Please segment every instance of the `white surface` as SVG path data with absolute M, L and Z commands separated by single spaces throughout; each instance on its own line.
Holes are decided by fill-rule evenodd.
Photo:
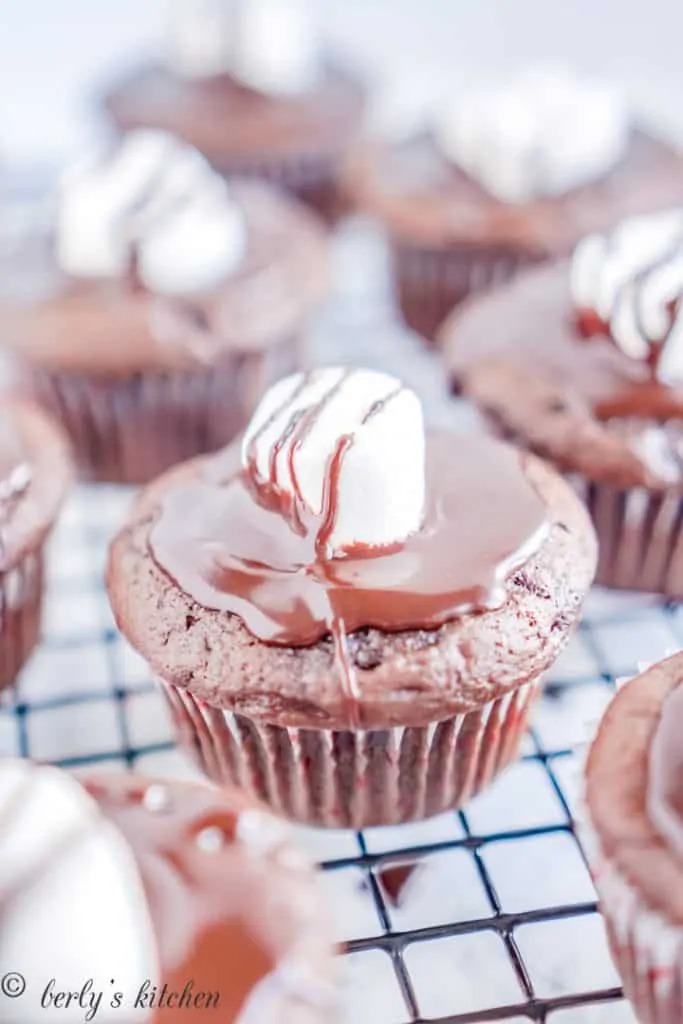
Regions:
M 683 87 L 683 64 L 680 59 L 680 40 L 683 36 L 683 7 L 674 0 L 614 0 L 575 0 L 570 4 L 548 4 L 540 0 L 482 0 L 468 5 L 448 0 L 380 0 L 313 0 L 326 34 L 337 46 L 354 55 L 377 85 L 388 107 L 414 108 L 435 97 L 488 81 L 493 73 L 501 77 L 539 59 L 566 60 L 581 72 L 617 82 L 640 109 L 683 138 L 683 114 L 679 100 Z M 23 0 L 22 4 L 4 0 L 0 6 L 0 62 L 4 81 L 12 85 L 0 96 L 0 153 L 42 162 L 47 154 L 73 153 L 91 132 L 100 130 L 93 90 L 150 51 L 162 37 L 162 0 Z

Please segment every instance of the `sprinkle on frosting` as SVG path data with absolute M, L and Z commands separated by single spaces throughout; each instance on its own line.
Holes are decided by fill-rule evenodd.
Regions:
M 205 78 L 227 73 L 248 87 L 263 93 L 295 95 L 314 88 L 319 72 L 319 56 L 317 40 L 308 0 L 169 0 L 167 57 L 174 70 L 187 77 Z
M 627 148 L 631 122 L 618 95 L 605 85 L 575 77 L 562 68 L 540 67 L 526 72 L 504 86 L 465 95 L 450 104 L 438 118 L 436 128 L 437 138 L 446 155 L 495 197 L 506 203 L 524 204 L 546 196 L 560 195 L 605 175 L 621 160 Z
M 231 197 L 228 187 L 196 150 L 162 131 L 138 130 L 125 137 L 113 154 L 91 157 L 66 173 L 60 189 L 56 245 L 58 262 L 64 272 L 79 277 L 100 279 L 133 276 L 145 287 L 160 294 L 183 295 L 211 288 L 235 270 L 245 250 L 245 228 L 241 212 Z
M 577 246 L 572 260 L 571 281 L 572 295 L 580 329 L 586 336 L 607 335 L 625 355 L 648 366 L 654 375 L 665 384 L 683 382 L 683 318 L 680 313 L 683 294 L 683 209 L 675 209 L 647 216 L 635 217 L 622 222 L 610 235 L 590 235 Z

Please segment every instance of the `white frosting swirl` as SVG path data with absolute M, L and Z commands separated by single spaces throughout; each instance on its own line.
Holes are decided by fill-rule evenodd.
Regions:
M 389 374 L 363 369 L 326 368 L 285 378 L 267 392 L 248 426 L 243 443 L 243 463 L 254 475 L 257 485 L 276 488 L 280 493 L 303 502 L 310 514 L 322 517 L 334 458 L 344 440 L 350 440 L 340 463 L 335 484 L 336 515 L 329 541 L 331 555 L 340 556 L 357 546 L 381 547 L 401 541 L 421 528 L 425 501 L 425 435 L 421 403 L 414 393 Z
M 581 241 L 574 252 L 571 271 L 572 299 L 577 310 L 591 314 L 624 353 L 635 360 L 651 361 L 654 346 L 661 348 L 655 360 L 656 375 L 661 381 L 674 383 L 683 381 L 683 317 L 681 313 L 683 294 L 683 209 L 674 209 L 650 215 L 631 218 L 624 221 L 609 235 L 591 235 Z
M 227 186 L 197 151 L 164 132 L 141 130 L 128 134 L 113 154 L 91 158 L 66 173 L 60 188 L 56 244 L 58 263 L 65 272 L 78 277 L 101 278 L 125 276 L 136 258 L 138 276 L 144 285 L 157 292 L 170 295 L 185 294 L 215 286 L 236 268 L 245 251 L 246 233 L 243 217 Z
M 168 60 L 175 71 L 189 77 L 209 77 L 227 72 L 249 87 L 265 93 L 297 95 L 314 87 L 320 71 L 318 41 L 310 10 L 309 0 L 168 0 Z
M 561 68 L 543 67 L 526 72 L 504 87 L 475 92 L 450 105 L 437 120 L 436 133 L 439 144 L 448 157 L 496 198 L 508 203 L 523 204 L 542 197 L 562 194 L 602 176 L 618 163 L 626 151 L 630 132 L 630 119 L 618 95 L 605 85 L 576 78 Z

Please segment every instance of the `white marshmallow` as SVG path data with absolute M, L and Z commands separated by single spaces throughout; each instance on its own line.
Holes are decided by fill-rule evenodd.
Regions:
M 112 991 L 136 992 L 144 978 L 158 979 L 160 974 L 154 931 L 136 861 L 124 839 L 102 814 L 98 806 L 75 780 L 55 769 L 10 761 L 0 766 L 0 818 L 2 822 L 2 841 L 0 845 L 0 893 L 4 900 L 12 896 L 13 884 L 28 874 L 32 881 L 19 895 L 3 904 L 0 922 L 0 976 L 9 971 L 22 973 L 28 985 L 25 996 L 13 1000 L 0 997 L 3 1024 L 23 1024 L 44 1015 L 64 1024 L 84 1020 L 84 1010 L 77 1007 L 40 1009 L 40 995 L 51 978 L 56 978 L 58 989 L 80 991 L 84 983 L 92 977 L 95 991 L 106 993 L 96 1020 L 114 1024 L 122 1013 L 109 1007 Z M 148 1019 L 148 1010 L 134 1010 L 130 1005 L 126 1018 L 133 1024 Z
M 317 33 L 313 23 L 309 0 L 169 0 L 167 55 L 170 64 L 178 73 L 190 77 L 208 77 L 227 72 L 250 87 L 262 92 L 287 95 L 300 93 L 314 87 L 320 71 Z
M 523 204 L 541 197 L 561 194 L 599 177 L 610 170 L 624 156 L 629 140 L 630 120 L 618 94 L 602 84 L 582 81 L 561 68 L 539 67 L 525 73 L 504 87 L 472 93 L 449 105 L 437 119 L 436 130 L 438 140 L 445 153 L 494 196 L 505 202 Z
M 87 160 L 65 175 L 60 192 L 56 246 L 58 262 L 65 272 L 80 277 L 104 278 L 122 276 L 128 269 L 133 244 L 139 248 L 139 271 L 142 283 L 161 293 L 178 294 L 209 287 L 232 272 L 242 257 L 246 244 L 246 231 L 242 214 L 230 196 L 228 187 L 197 151 L 164 132 L 140 130 L 127 136 L 113 156 Z
M 593 310 L 609 327 L 611 336 L 624 353 L 633 359 L 646 360 L 654 343 L 667 339 L 657 367 L 658 378 L 668 382 L 683 381 L 683 324 L 677 307 L 671 313 L 671 303 L 677 304 L 683 296 L 683 209 L 675 209 L 625 220 L 609 236 L 591 235 L 581 241 L 574 252 L 571 269 L 571 291 L 575 308 Z
M 425 435 L 421 403 L 414 393 L 389 374 L 363 369 L 323 368 L 306 375 L 297 374 L 280 381 L 265 396 L 253 417 L 243 440 L 243 460 L 246 467 L 250 453 L 254 453 L 256 484 L 268 486 L 274 445 L 282 446 L 275 460 L 275 485 L 280 491 L 292 495 L 297 491 L 310 513 L 321 517 L 331 461 L 343 437 L 352 439 L 342 459 L 338 488 L 336 518 L 330 540 L 331 553 L 337 557 L 357 545 L 377 547 L 398 543 L 421 528 L 425 502 Z M 310 411 L 309 426 L 292 452 L 292 442 L 298 436 L 288 434 L 298 417 Z

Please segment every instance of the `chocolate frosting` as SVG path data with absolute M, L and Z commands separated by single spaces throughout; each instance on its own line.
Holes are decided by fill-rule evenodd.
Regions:
M 663 702 L 661 713 L 650 749 L 647 791 L 647 806 L 650 819 L 659 833 L 683 862 L 683 747 L 681 740 L 683 725 L 683 685 L 678 684 L 669 694 Z
M 263 158 L 266 163 L 270 159 L 339 153 L 347 147 L 350 136 L 357 134 L 362 117 L 366 90 L 352 73 L 330 58 L 324 61 L 315 88 L 301 95 L 291 96 L 264 94 L 246 87 L 228 74 L 192 80 L 181 77 L 160 65 L 144 67 L 114 88 L 105 100 L 107 110 L 119 127 L 127 131 L 139 127 L 154 127 L 169 131 L 195 146 L 219 168 L 234 173 L 240 162 Z
M 235 844 L 238 814 L 210 789 L 166 787 L 159 783 L 151 787 L 141 781 L 117 786 L 107 783 L 88 782 L 85 787 L 128 841 L 139 865 L 158 945 L 160 968 L 159 991 L 165 983 L 170 991 L 181 992 L 191 978 L 196 991 L 220 994 L 220 1017 L 228 1023 L 235 1021 L 253 989 L 275 970 L 279 953 L 261 918 L 256 882 L 246 871 L 236 871 L 239 853 L 229 850 Z M 155 1024 L 191 1024 L 199 1012 L 193 1007 L 182 1008 L 158 1007 L 151 1019 Z M 224 845 L 212 851 L 202 849 L 201 835 L 209 835 Z M 144 798 L 157 793 L 157 807 Z
M 489 439 L 432 433 L 427 436 L 427 501 L 422 529 L 391 548 L 357 550 L 343 558 L 327 558 L 325 547 L 336 513 L 336 482 L 347 439 L 342 439 L 328 469 L 328 488 L 321 517 L 309 517 L 288 506 L 279 495 L 256 490 L 236 445 L 208 461 L 197 478 L 163 495 L 158 518 L 150 533 L 150 550 L 158 565 L 200 605 L 239 616 L 253 635 L 265 643 L 295 647 L 312 645 L 330 633 L 335 641 L 336 664 L 351 722 L 355 720 L 357 685 L 346 645 L 347 635 L 367 626 L 389 632 L 436 628 L 464 613 L 497 607 L 505 603 L 504 579 L 537 552 L 546 536 L 548 509 L 523 472 L 520 453 Z

